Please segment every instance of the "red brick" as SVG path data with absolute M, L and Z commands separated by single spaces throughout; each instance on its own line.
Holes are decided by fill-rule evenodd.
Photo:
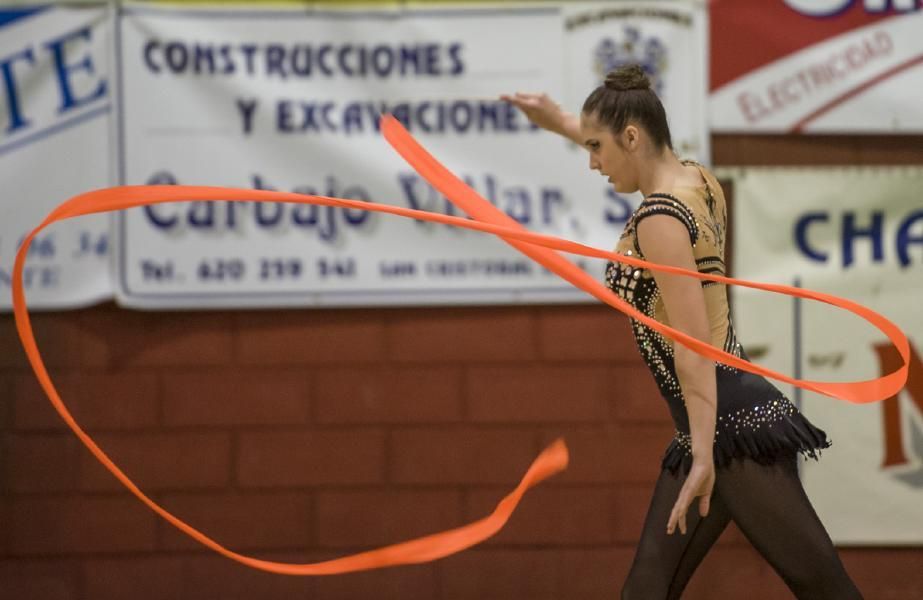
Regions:
M 860 135 L 861 141 L 854 141 L 841 135 L 803 135 L 753 134 L 724 134 L 714 136 L 713 157 L 714 164 L 724 166 L 770 166 L 795 165 L 803 167 L 809 165 L 837 165 L 880 164 L 877 157 L 870 157 L 869 162 L 863 161 L 859 148 L 874 144 L 872 135 Z M 889 141 L 884 146 L 895 145 L 903 136 L 881 136 Z M 911 144 L 917 143 L 912 136 L 907 136 Z M 919 158 L 915 162 L 919 164 Z
M 224 546 L 235 550 L 305 548 L 310 544 L 312 515 L 310 494 L 305 493 L 229 493 L 190 494 L 190 493 L 162 495 L 162 505 L 176 516 Z M 160 520 L 161 536 L 161 547 L 168 550 L 205 549 L 202 545 L 164 520 Z
M 0 560 L 0 579 L 4 598 L 15 599 L 58 600 L 76 600 L 81 597 L 79 571 L 77 564 L 71 561 L 49 560 L 38 561 L 32 560 Z
M 460 421 L 462 411 L 461 394 L 462 380 L 460 368 L 431 366 L 427 367 L 348 369 L 325 370 L 317 376 L 316 403 L 316 417 L 319 423 L 399 423 Z
M 923 586 L 923 549 L 916 547 L 906 548 L 862 548 L 840 549 L 840 556 L 849 574 L 866 597 L 884 600 L 900 600 L 919 597 Z
M 856 153 L 855 164 L 866 165 L 886 165 L 891 168 L 900 165 L 909 165 L 918 166 L 923 160 L 920 148 L 923 141 L 919 135 L 891 135 L 883 134 L 875 137 L 861 134 L 851 140 L 849 145 L 855 148 Z M 828 137 L 835 143 L 842 139 L 841 135 L 832 134 Z
M 235 600 L 307 598 L 314 598 L 315 577 L 285 576 L 253 569 L 222 557 L 203 556 L 187 558 L 183 564 L 184 590 L 181 600 L 197 600 L 204 597 L 225 600 Z M 260 555 L 260 558 L 280 562 L 307 562 L 302 555 L 281 557 Z
M 312 486 L 332 484 L 367 484 L 383 482 L 385 469 L 385 436 L 382 432 L 371 429 L 351 429 L 331 431 L 246 433 L 240 437 L 238 460 L 238 482 L 245 486 Z
M 534 318 L 527 309 L 517 308 L 444 308 L 419 310 L 395 315 L 388 323 L 388 355 L 393 361 L 477 361 L 481 362 L 530 360 L 537 356 Z
M 561 436 L 570 449 L 571 460 L 567 471 L 552 481 L 556 483 L 587 483 L 598 482 L 643 483 L 651 484 L 660 476 L 662 457 L 674 434 L 674 426 L 667 424 L 642 423 L 610 424 L 599 427 L 561 427 L 546 430 L 542 440 L 546 444 Z
M 0 431 L 5 431 L 12 428 L 13 424 L 13 395 L 12 391 L 13 387 L 11 376 L 0 372 L 0 397 L 6 401 L 0 401 Z
M 5 557 L 12 554 L 10 534 L 13 514 L 12 497 L 7 496 L 4 489 L 3 493 L 0 493 L 0 557 Z
M 64 404 L 81 426 L 88 429 L 135 429 L 153 426 L 157 423 L 158 403 L 158 385 L 156 373 L 129 370 L 109 373 L 92 373 L 70 372 L 56 376 L 53 381 Z M 17 429 L 28 430 L 50 429 L 67 430 L 66 426 L 60 415 L 55 411 L 36 378 L 30 374 L 17 377 L 14 387 L 14 422 Z
M 186 597 L 184 593 L 185 585 L 183 573 L 184 569 L 184 559 L 176 557 L 135 556 L 114 558 L 95 557 L 84 560 L 83 573 L 86 592 L 84 598 L 95 600 L 123 600 L 142 597 L 153 599 L 181 600 Z M 203 590 L 195 590 L 201 594 Z
M 105 365 L 118 368 L 148 366 L 220 365 L 230 363 L 232 358 L 232 320 L 230 315 L 221 313 L 182 312 L 139 312 L 124 310 L 91 312 L 83 317 L 89 339 L 87 343 L 98 346 L 96 351 L 103 356 Z
M 570 598 L 584 600 L 611 600 L 618 597 L 620 590 L 629 570 L 634 554 L 633 548 L 615 547 L 606 547 L 601 549 L 571 549 L 561 550 L 559 559 L 561 576 L 558 581 L 558 591 L 557 598 Z
M 561 367 L 538 364 L 533 366 L 485 367 L 469 369 L 467 379 L 468 412 L 470 420 L 482 422 L 551 422 L 584 421 L 597 422 L 605 420 L 607 412 L 607 401 L 612 395 L 607 370 L 600 367 Z
M 308 422 L 310 416 L 308 378 L 304 373 L 296 371 L 266 370 L 209 370 L 193 372 L 170 372 L 163 375 L 163 412 L 165 424 L 173 426 L 217 426 L 291 424 L 302 424 Z
M 79 460 L 80 444 L 72 434 L 54 434 L 52 435 L 7 435 L 4 440 L 5 468 L 4 478 L 10 490 L 18 493 L 73 491 L 77 485 L 77 467 Z
M 596 487 L 568 488 L 545 488 L 539 487 L 527 493 L 505 527 L 494 537 L 487 544 L 526 544 L 589 545 L 606 544 L 612 541 L 611 522 L 614 508 L 611 494 L 606 488 Z M 468 493 L 466 521 L 473 521 L 489 514 L 510 490 L 493 489 L 486 491 L 477 491 Z
M 463 524 L 461 497 L 456 491 L 430 491 L 426 490 L 388 491 L 363 490 L 359 491 L 321 491 L 317 498 L 317 520 L 318 544 L 327 547 L 367 547 L 388 545 L 457 527 Z
M 140 433 L 136 434 L 107 434 L 96 436 L 96 441 L 103 450 L 141 489 L 145 491 L 216 487 L 226 486 L 230 481 L 231 467 L 231 446 L 229 434 L 219 433 Z M 122 486 L 90 453 L 83 453 L 81 459 L 80 471 L 81 487 L 85 490 L 122 490 Z
M 569 305 L 565 306 L 543 307 L 539 313 L 538 329 L 541 358 L 552 360 L 583 361 L 613 361 L 642 364 L 627 318 L 616 310 L 604 305 Z
M 317 578 L 315 582 L 315 593 L 310 597 L 315 600 L 347 600 L 364 599 L 387 600 L 403 600 L 417 598 L 424 599 L 439 598 L 439 584 L 435 565 L 430 564 L 402 566 L 398 568 L 352 573 L 340 576 Z
M 729 546 L 734 546 L 749 545 L 749 543 L 735 523 L 731 522 L 726 529 L 717 542 L 718 545 Z
M 614 489 L 614 500 L 613 521 L 614 537 L 617 542 L 631 544 L 633 548 L 640 538 L 643 526 L 653 492 L 653 486 L 621 485 Z
M 11 382 L 10 408 L 14 427 L 20 430 L 48 430 L 69 431 L 68 427 L 53 406 L 33 373 L 30 371 L 24 374 L 17 375 Z M 72 371 L 62 373 L 52 373 L 52 380 L 65 405 L 80 425 L 84 425 L 82 413 L 75 398 L 77 387 L 73 383 L 75 375 Z
M 48 368 L 59 367 L 97 366 L 104 357 L 86 341 L 86 327 L 81 323 L 82 315 L 79 311 L 65 313 L 42 313 L 30 315 L 30 320 L 37 345 L 44 363 Z M 30 368 L 17 331 L 13 317 L 9 315 L 0 319 L 0 368 Z
M 675 431 L 672 424 L 638 424 L 621 424 L 618 429 L 618 442 L 619 452 L 613 457 L 612 463 L 619 481 L 637 483 L 652 483 L 660 476 L 663 454 L 673 437 Z
M 284 364 L 299 365 L 311 363 L 348 362 L 348 363 L 376 361 L 385 358 L 384 345 L 384 325 L 381 317 L 372 311 L 352 310 L 319 310 L 315 311 L 276 311 L 264 313 L 240 313 L 237 318 L 238 330 L 235 342 L 237 359 L 243 364 Z
M 461 429 L 429 430 L 397 430 L 392 433 L 391 445 L 391 481 L 398 483 L 472 483 L 479 484 L 502 483 L 515 485 L 525 473 L 531 463 L 538 455 L 538 450 L 531 432 L 515 430 L 493 430 L 467 428 Z
M 621 450 L 620 428 L 610 423 L 596 426 L 582 425 L 564 425 L 549 429 L 542 434 L 543 446 L 551 444 L 556 438 L 562 438 L 569 449 L 569 463 L 566 470 L 549 481 L 550 485 L 601 483 L 614 483 L 622 481 L 621 474 L 615 466 L 616 457 Z
M 18 335 L 13 315 L 8 313 L 0 315 L 0 368 L 26 368 L 28 364 L 25 353 Z
M 750 547 L 730 548 L 717 546 L 710 551 L 690 581 L 683 597 L 692 600 L 712 600 L 716 598 L 737 598 L 744 597 L 754 600 L 782 600 L 794 598 L 782 581 L 762 558 Z
M 13 555 L 50 555 L 96 553 L 138 552 L 153 550 L 155 541 L 155 514 L 134 498 L 69 497 L 64 498 L 21 497 L 10 501 L 10 550 Z
M 160 556 L 91 557 L 86 559 L 84 570 L 86 589 L 85 598 L 95 600 L 123 600 L 133 598 L 145 598 L 171 600 L 195 600 L 217 598 L 224 600 L 251 600 L 259 598 L 316 598 L 313 593 L 315 578 L 287 576 L 260 571 L 226 558 L 213 555 L 171 553 L 170 557 Z M 261 554 L 260 558 L 270 561 L 305 563 L 305 556 L 274 555 Z
M 511 599 L 546 600 L 559 600 L 572 597 L 558 593 L 562 566 L 557 552 L 548 550 L 519 550 L 475 549 L 440 561 L 439 568 L 443 597 L 455 600 L 506 600 Z
M 612 417 L 617 421 L 634 423 L 639 422 L 650 422 L 666 424 L 673 423 L 666 401 L 662 397 L 650 371 L 642 364 L 638 365 L 612 367 L 609 372 L 610 386 L 609 405 Z

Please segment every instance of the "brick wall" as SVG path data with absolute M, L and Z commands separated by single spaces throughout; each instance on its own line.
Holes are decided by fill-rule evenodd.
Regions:
M 0 545 L 0 598 L 50 600 L 315 598 L 320 599 L 614 599 L 630 563 L 661 452 L 673 432 L 664 406 L 636 353 L 624 318 L 598 306 L 556 306 L 315 311 L 132 312 L 105 305 L 83 310 L 33 315 L 40 346 L 62 395 L 75 416 L 110 456 L 156 501 L 232 549 L 270 559 L 309 563 L 460 525 L 487 514 L 514 485 L 537 453 L 555 437 L 565 436 L 573 456 L 569 470 L 531 492 L 504 531 L 480 547 L 432 564 L 328 578 L 292 578 L 258 573 L 203 550 L 125 492 L 60 423 L 25 364 L 11 315 L 0 316 Z M 809 144 L 820 163 L 833 147 L 855 164 L 923 162 L 921 138 L 849 138 L 797 140 L 752 136 L 716 139 L 715 154 L 722 164 L 768 164 Z M 734 529 L 730 529 L 697 573 L 685 598 L 790 598 L 780 580 Z M 869 599 L 913 599 L 923 587 L 923 551 L 916 549 L 843 549 L 846 565 Z

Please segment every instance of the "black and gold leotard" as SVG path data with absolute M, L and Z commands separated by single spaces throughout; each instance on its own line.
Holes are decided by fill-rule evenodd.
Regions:
M 725 466 L 735 457 L 748 457 L 758 462 L 769 463 L 797 452 L 816 458 L 819 450 L 830 445 L 825 433 L 811 424 L 782 393 L 764 378 L 720 363 L 716 367 L 717 387 L 717 422 L 714 449 L 716 466 Z M 705 182 L 701 186 L 675 188 L 671 194 L 653 194 L 645 198 L 628 222 L 616 247 L 616 253 L 643 258 L 637 238 L 637 224 L 645 218 L 657 214 L 669 215 L 679 220 L 687 229 L 698 272 L 725 275 L 725 252 L 727 213 L 723 191 L 712 174 L 696 163 L 685 162 L 698 168 Z M 674 365 L 673 342 L 632 318 L 632 330 L 640 352 L 669 407 L 677 431 L 663 458 L 663 467 L 675 473 L 681 466 L 687 471 L 691 463 L 691 442 L 688 417 L 683 395 Z M 669 320 L 657 285 L 650 270 L 609 262 L 606 271 L 606 284 L 616 293 L 646 315 L 666 324 Z M 702 280 L 713 344 L 736 356 L 748 359 L 736 337 L 729 313 L 726 284 Z

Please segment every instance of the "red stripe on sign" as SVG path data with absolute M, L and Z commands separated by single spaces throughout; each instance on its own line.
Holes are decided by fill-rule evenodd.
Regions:
M 835 98 L 814 111 L 795 124 L 791 129 L 791 133 L 803 133 L 804 127 L 824 114 L 850 99 L 881 82 L 913 67 L 923 62 L 923 54 L 898 65 L 859 85 Z
M 849 8 L 837 14 L 826 17 L 813 17 L 801 14 L 788 6 L 781 0 L 712 0 L 710 4 L 710 63 L 711 75 L 710 90 L 714 91 L 740 77 L 793 53 L 842 34 L 888 18 L 898 18 L 903 15 L 892 10 L 880 13 L 867 13 L 861 0 L 852 2 Z

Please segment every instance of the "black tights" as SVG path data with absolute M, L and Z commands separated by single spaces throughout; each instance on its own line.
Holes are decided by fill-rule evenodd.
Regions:
M 696 568 L 727 526 L 732 520 L 781 577 L 799 600 L 844 600 L 861 599 L 861 595 L 847 574 L 827 533 L 806 496 L 797 472 L 797 458 L 793 456 L 770 466 L 762 465 L 748 459 L 734 460 L 729 466 L 718 469 L 709 515 L 702 519 L 698 513 L 698 501 L 694 502 L 687 514 L 687 534 L 680 535 L 678 529 L 672 536 L 665 534 L 668 519 L 685 477 L 664 471 L 657 482 L 634 561 L 622 591 L 621 600 L 662 600 L 679 598 Z

